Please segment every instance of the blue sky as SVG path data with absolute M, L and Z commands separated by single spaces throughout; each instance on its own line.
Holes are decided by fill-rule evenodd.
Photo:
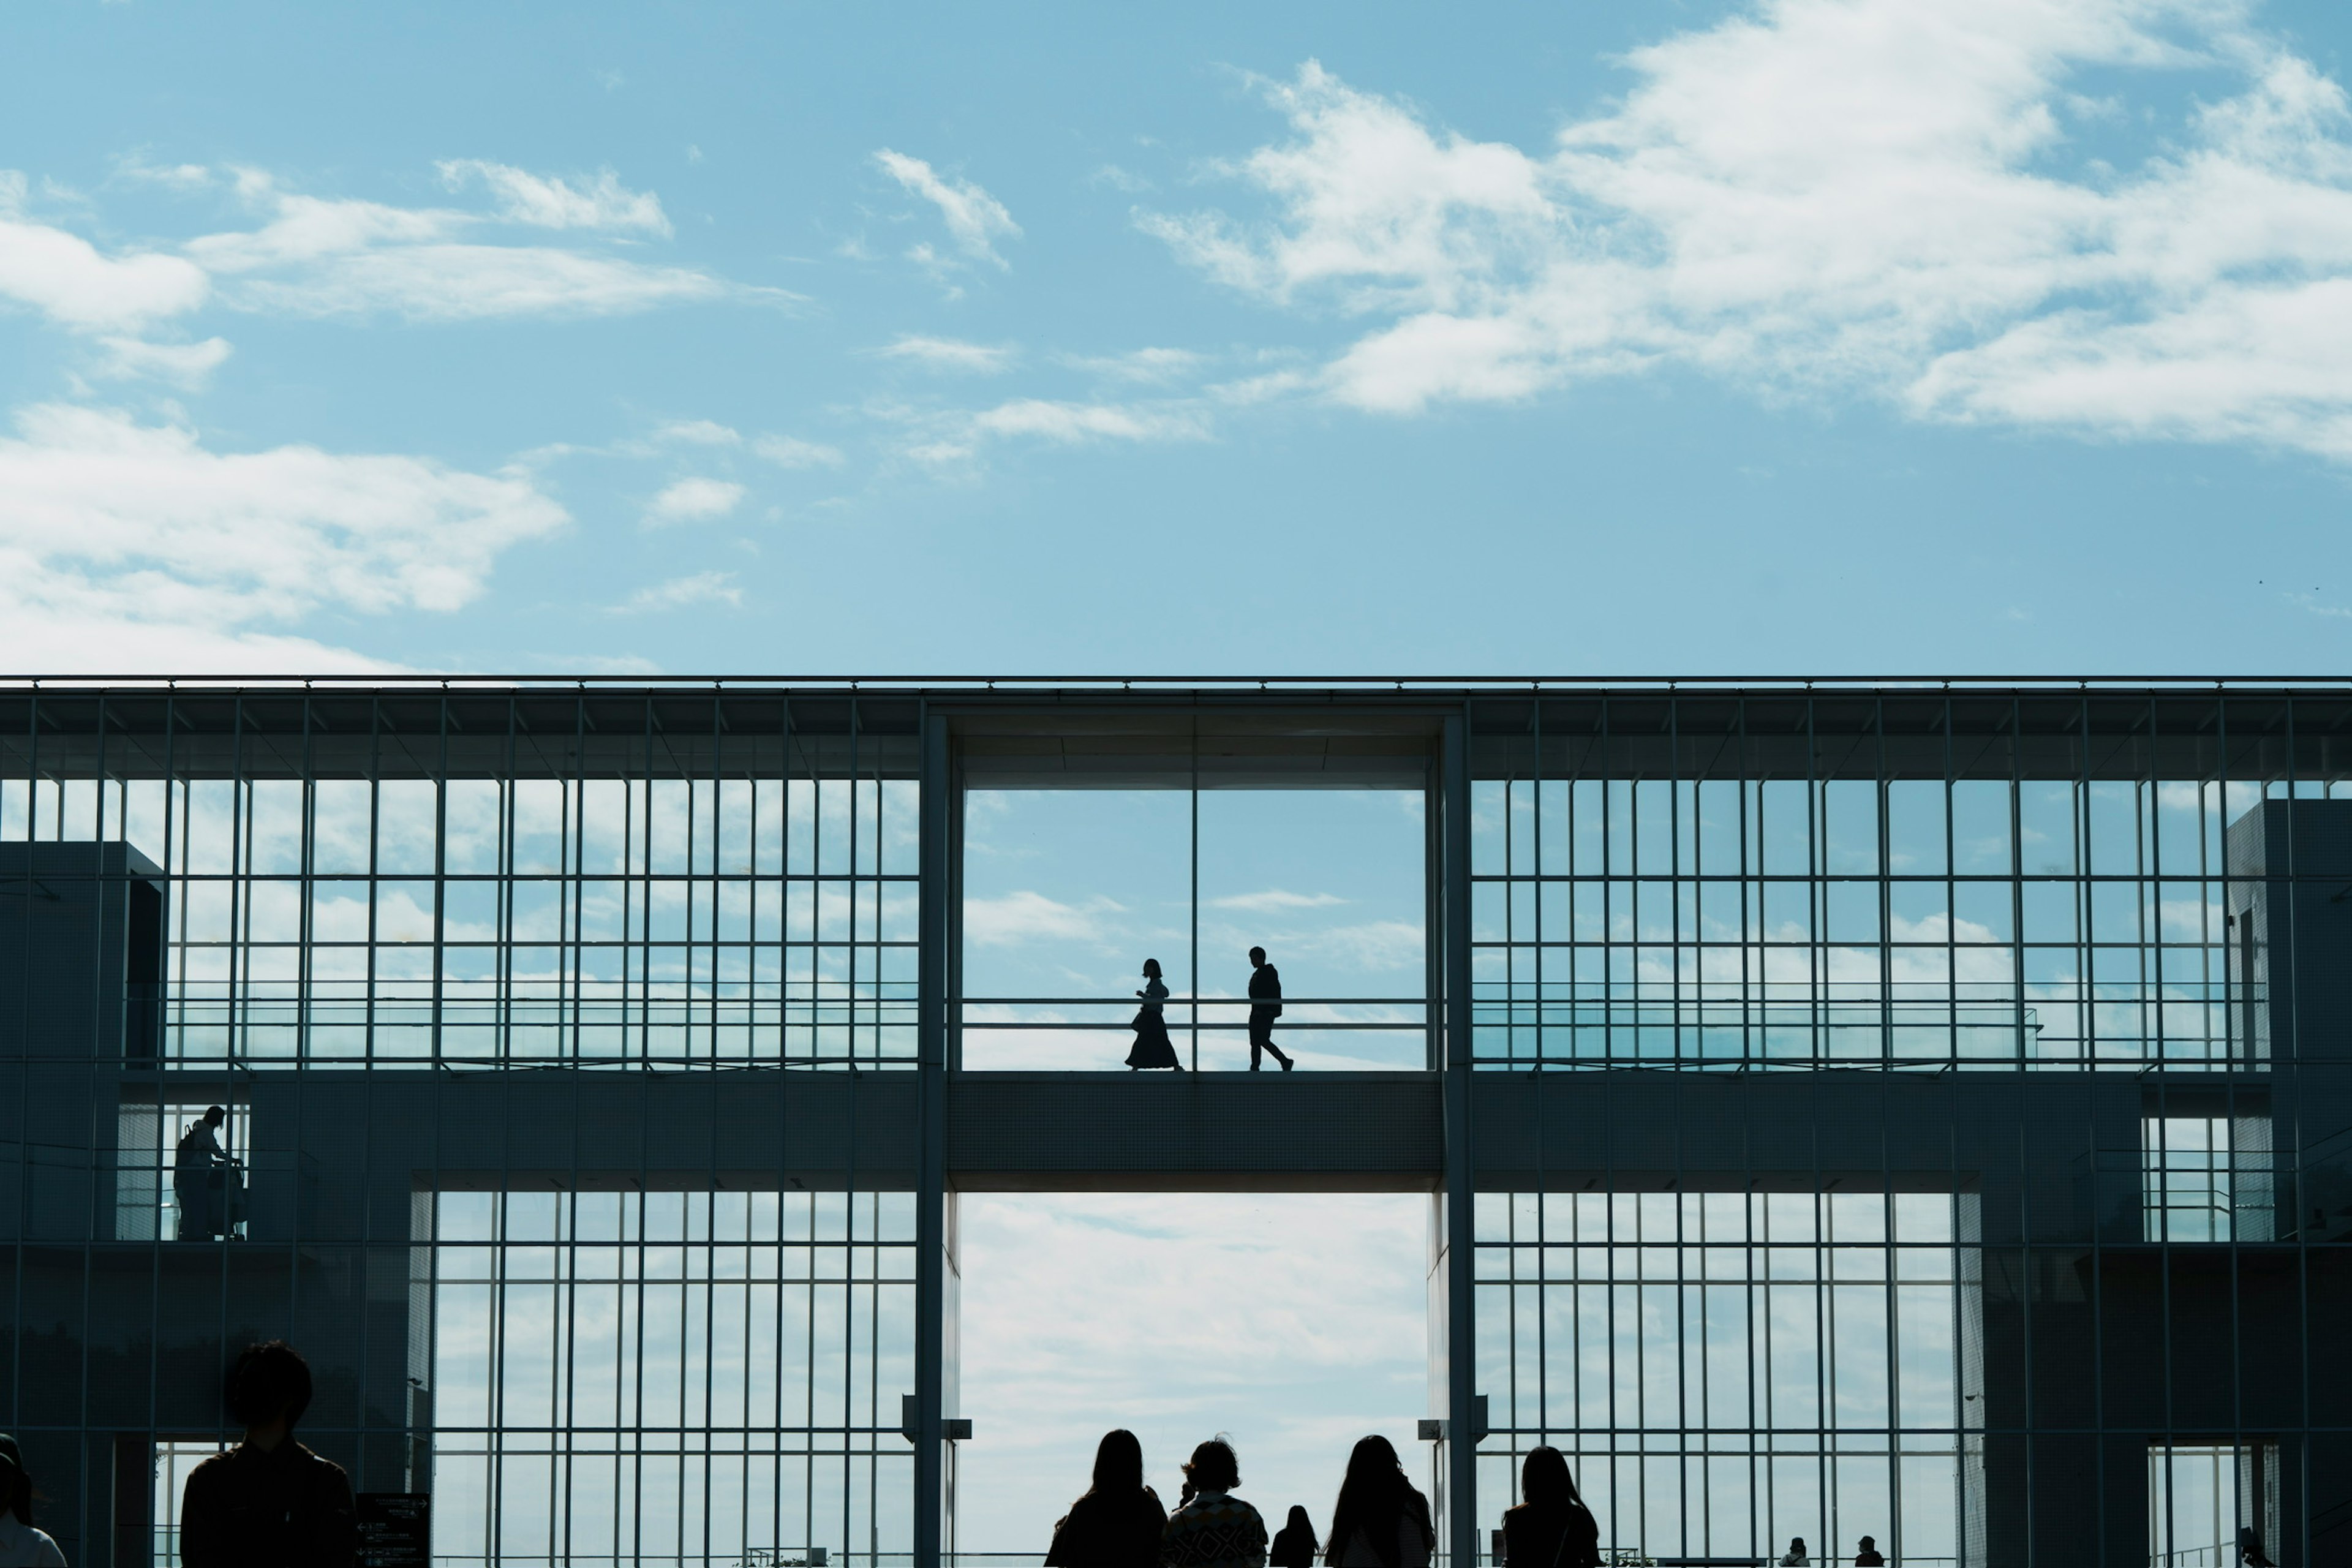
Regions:
M 2352 599 L 2337 540 L 2352 436 L 2352 150 L 2336 8 L 2171 0 L 1796 0 L 1763 6 L 1495 7 L 1444 26 L 1408 7 L 1198 5 L 1176 12 L 750 9 L 170 7 L 135 3 L 14 7 L 0 68 L 0 641 L 9 668 L 208 670 L 379 666 L 495 671 L 2322 671 L 2338 668 Z

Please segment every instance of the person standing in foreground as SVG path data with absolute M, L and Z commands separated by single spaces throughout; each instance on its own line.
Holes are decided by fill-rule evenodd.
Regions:
M 1263 947 L 1252 947 L 1248 955 L 1254 970 L 1248 984 L 1248 994 L 1252 1002 L 1249 1017 L 1250 1071 L 1261 1070 L 1261 1052 L 1271 1054 L 1286 1072 L 1293 1069 L 1294 1060 L 1275 1046 L 1270 1036 L 1274 1022 L 1283 1014 L 1279 973 L 1268 961 Z
M 0 1568 L 67 1568 L 67 1561 L 54 1539 L 32 1525 L 30 1515 L 31 1483 L 22 1466 L 21 1456 L 13 1438 L 0 1437 Z
M 1504 1568 L 1599 1568 L 1598 1525 L 1581 1500 L 1563 1455 L 1550 1445 L 1531 1448 L 1523 1462 L 1521 1482 L 1522 1502 L 1503 1514 L 1506 1553 Z
M 1113 1429 L 1101 1439 L 1094 1463 L 1090 1488 L 1056 1525 L 1045 1561 L 1046 1568 L 1152 1568 L 1157 1562 L 1167 1515 L 1154 1490 L 1145 1484 L 1143 1457 L 1139 1439 L 1127 1429 Z
M 228 1377 L 227 1398 L 230 1413 L 247 1428 L 240 1447 L 205 1460 L 191 1471 L 183 1494 L 180 1550 L 182 1568 L 356 1568 L 357 1535 L 352 1495 L 345 1471 L 293 1439 L 292 1429 L 311 1401 L 313 1381 L 302 1358 L 281 1340 L 249 1346 L 238 1358 Z
M 1373 1435 L 1360 1439 L 1351 1452 L 1333 1514 L 1325 1560 L 1329 1568 L 1428 1568 L 1435 1542 L 1428 1500 L 1407 1479 L 1392 1444 L 1383 1436 Z
M 1226 1440 L 1216 1438 L 1200 1444 L 1183 1468 L 1192 1494 L 1169 1518 L 1161 1538 L 1159 1559 L 1161 1568 L 1266 1568 L 1268 1537 L 1262 1519 L 1252 1505 L 1229 1494 L 1239 1483 L 1237 1455 Z

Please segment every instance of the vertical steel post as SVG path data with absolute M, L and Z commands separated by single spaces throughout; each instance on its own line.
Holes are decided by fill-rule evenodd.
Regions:
M 950 828 L 952 814 L 947 721 L 926 710 L 923 721 L 920 790 L 919 1059 L 919 1134 L 916 1201 L 915 1403 L 913 1488 L 913 1568 L 938 1568 L 941 1558 L 946 1497 L 943 1424 L 946 1356 L 947 1198 L 945 1189 L 946 1009 L 951 887 Z
M 1454 1568 L 1472 1568 L 1479 1560 L 1480 1520 L 1476 1494 L 1477 1446 L 1482 1433 L 1475 1386 L 1474 1250 L 1475 1194 L 1470 1110 L 1472 1026 L 1470 919 L 1471 897 L 1471 797 L 1466 714 L 1448 716 L 1444 722 L 1442 790 L 1444 1052 L 1443 1077 L 1445 1137 L 1445 1243 L 1447 1421 L 1445 1484 L 1448 1548 Z

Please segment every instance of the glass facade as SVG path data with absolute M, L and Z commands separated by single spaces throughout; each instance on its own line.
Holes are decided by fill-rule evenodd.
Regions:
M 225 1439 L 220 1372 L 247 1341 L 287 1336 L 319 1372 L 305 1436 L 369 1493 L 431 1493 L 437 1561 L 919 1565 L 952 1553 L 957 1187 L 1433 1191 L 1430 1415 L 1448 1560 L 1481 1553 L 1531 1446 L 1566 1451 L 1614 1550 L 1654 1557 L 1851 1556 L 1863 1534 L 1900 1563 L 2225 1562 L 2248 1529 L 2283 1565 L 2352 1551 L 2352 1376 L 2328 1349 L 2352 1290 L 2352 693 L 2336 689 L 1351 687 L 798 689 L 756 684 L 339 687 L 0 689 L 0 1239 L 10 1263 L 0 1405 L 77 1563 L 172 1562 L 179 1479 Z M 964 972 L 962 844 L 970 791 L 1181 791 L 1192 929 L 1203 899 L 1198 816 L 1216 791 L 1343 788 L 1417 794 L 1426 869 L 1422 963 L 1377 997 L 1302 997 L 1300 1028 L 1389 1040 L 1345 1072 L 1186 1075 L 1180 1118 L 1124 1073 L 964 1068 L 962 1030 L 1103 1030 L 1133 1003 L 1047 1019 L 1037 994 Z

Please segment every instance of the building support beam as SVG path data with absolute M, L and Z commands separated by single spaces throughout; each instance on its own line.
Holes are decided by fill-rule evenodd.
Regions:
M 946 1447 L 943 1426 L 948 1352 L 949 1240 L 946 1183 L 947 999 L 952 808 L 947 720 L 927 713 L 922 724 L 919 875 L 919 973 L 918 1030 L 919 1127 L 916 1191 L 915 1416 L 908 1435 L 914 1444 L 913 1568 L 940 1568 L 946 1529 Z
M 1444 721 L 1441 801 L 1442 828 L 1444 1047 L 1444 1072 L 1445 1185 L 1443 1199 L 1446 1388 L 1445 1468 L 1446 1545 L 1454 1568 L 1471 1568 L 1478 1562 L 1481 1519 L 1476 1493 L 1477 1447 L 1483 1426 L 1476 1393 L 1474 1277 L 1475 1165 L 1471 1120 L 1472 1005 L 1470 778 L 1465 717 L 1453 716 Z

